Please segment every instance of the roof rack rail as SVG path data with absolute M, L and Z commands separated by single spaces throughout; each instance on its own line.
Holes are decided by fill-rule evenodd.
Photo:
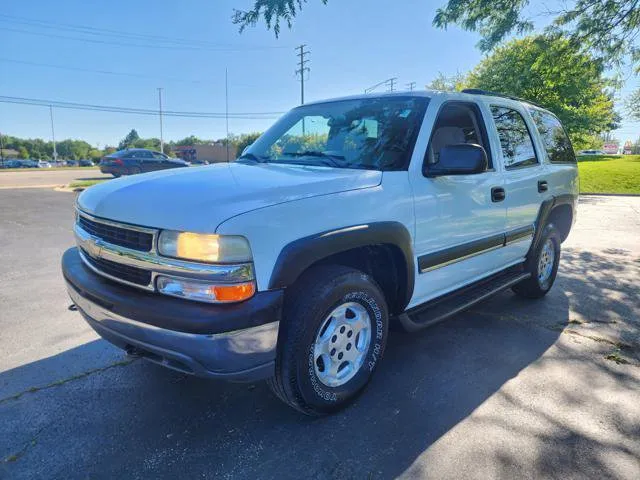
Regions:
M 480 95 L 494 96 L 499 97 L 506 98 L 517 101 L 525 102 L 534 106 L 544 109 L 547 109 L 540 105 L 529 100 L 518 97 L 491 91 L 474 88 L 461 89 L 461 93 Z

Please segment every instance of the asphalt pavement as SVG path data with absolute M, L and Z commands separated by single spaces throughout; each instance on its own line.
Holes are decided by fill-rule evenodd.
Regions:
M 28 188 L 51 188 L 59 186 L 63 186 L 75 181 L 91 180 L 112 178 L 112 176 L 103 174 L 96 168 L 67 168 L 65 169 L 25 169 L 21 171 L 4 171 L 0 170 L 0 190 L 5 189 Z
M 0 287 L 0 478 L 393 478 L 609 478 L 638 480 L 640 471 L 640 197 L 581 197 L 576 227 L 564 245 L 559 280 L 545 300 L 525 301 L 507 291 L 448 321 L 417 334 L 392 333 L 384 360 L 365 394 L 346 411 L 324 419 L 305 418 L 279 402 L 264 384 L 227 384 L 192 378 L 139 360 L 133 361 L 97 337 L 70 306 L 59 269 L 60 254 L 72 244 L 73 194 L 40 189 L 7 189 L 0 191 Z

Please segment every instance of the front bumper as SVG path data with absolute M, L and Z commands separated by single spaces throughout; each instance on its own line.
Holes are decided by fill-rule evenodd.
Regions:
M 246 302 L 230 305 L 209 305 L 135 290 L 104 279 L 88 269 L 81 260 L 77 248 L 71 248 L 63 255 L 62 268 L 71 299 L 90 326 L 103 338 L 133 355 L 142 357 L 172 369 L 199 376 L 237 381 L 254 381 L 273 375 L 279 322 L 282 305 L 282 291 L 261 292 Z

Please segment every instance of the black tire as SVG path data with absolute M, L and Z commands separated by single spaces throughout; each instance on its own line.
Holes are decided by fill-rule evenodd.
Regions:
M 559 264 L 561 249 L 561 238 L 559 233 L 553 224 L 548 224 L 545 228 L 538 244 L 535 250 L 525 264 L 525 272 L 531 273 L 530 278 L 519 283 L 512 287 L 513 291 L 520 296 L 527 298 L 534 299 L 540 298 L 547 294 L 553 285 L 557 274 Z M 545 246 L 548 241 L 553 248 L 554 256 L 550 274 L 541 279 L 539 275 L 539 264 Z
M 280 324 L 275 374 L 268 382 L 272 390 L 281 400 L 302 413 L 314 416 L 326 415 L 344 408 L 362 392 L 370 380 L 385 350 L 388 332 L 388 310 L 383 293 L 372 278 L 360 271 L 342 266 L 319 266 L 311 269 L 292 287 L 288 289 L 283 318 Z M 368 348 L 364 350 L 363 363 L 353 376 L 345 383 L 335 387 L 326 385 L 317 375 L 316 366 L 321 367 L 323 362 L 317 363 L 313 355 L 316 336 L 328 317 L 336 308 L 352 302 L 360 305 L 369 316 L 370 331 Z M 343 343 L 341 348 L 350 349 Z M 334 335 L 330 340 L 336 342 Z M 343 331 L 340 326 L 336 330 Z
M 112 173 L 112 175 L 114 178 L 118 178 L 122 175 L 118 173 Z
M 141 169 L 138 167 L 132 167 L 129 171 L 129 175 L 134 175 L 139 174 L 141 173 Z

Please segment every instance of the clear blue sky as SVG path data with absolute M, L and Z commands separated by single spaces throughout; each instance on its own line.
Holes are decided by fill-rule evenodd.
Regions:
M 448 74 L 469 71 L 482 58 L 475 46 L 479 36 L 454 28 L 444 31 L 431 27 L 436 7 L 446 1 L 408 0 L 393 2 L 386 0 L 332 0 L 324 7 L 318 0 L 311 0 L 290 31 L 285 26 L 279 39 L 261 25 L 240 34 L 230 20 L 233 7 L 247 8 L 252 0 L 208 0 L 135 2 L 120 0 L 67 0 L 60 2 L 45 0 L 26 0 L 6 3 L 0 13 L 0 95 L 151 109 L 157 108 L 157 87 L 164 87 L 164 106 L 166 110 L 225 112 L 224 71 L 229 68 L 230 112 L 266 112 L 287 110 L 299 102 L 299 84 L 294 74 L 296 59 L 294 47 L 305 42 L 311 52 L 311 71 L 305 93 L 310 100 L 352 94 L 392 76 L 397 76 L 400 88 L 412 80 L 422 89 L 439 71 Z M 158 118 L 123 114 L 55 109 L 56 139 L 81 138 L 95 145 L 116 144 L 133 127 L 144 137 L 159 136 Z M 19 136 L 50 138 L 49 112 L 46 107 L 0 104 L 0 133 Z M 121 31 L 127 33 L 186 39 L 194 43 L 188 48 L 142 48 L 133 43 L 160 46 L 152 41 L 102 35 L 87 35 L 59 29 L 25 25 L 2 15 Z M 171 118 L 164 121 L 164 139 L 177 139 L 193 134 L 203 138 L 222 138 L 225 133 L 224 119 Z M 230 131 L 236 133 L 263 130 L 274 120 L 230 120 Z M 108 75 L 15 63 L 8 60 L 126 73 L 140 76 Z M 617 136 L 623 141 L 640 137 L 640 124 L 625 122 Z M 29 34 L 24 31 L 91 39 L 97 42 Z M 630 77 L 623 93 L 628 93 L 640 83 L 636 77 Z M 192 48 L 203 43 L 216 45 L 205 48 Z M 113 45 L 99 42 L 116 42 L 122 45 Z

